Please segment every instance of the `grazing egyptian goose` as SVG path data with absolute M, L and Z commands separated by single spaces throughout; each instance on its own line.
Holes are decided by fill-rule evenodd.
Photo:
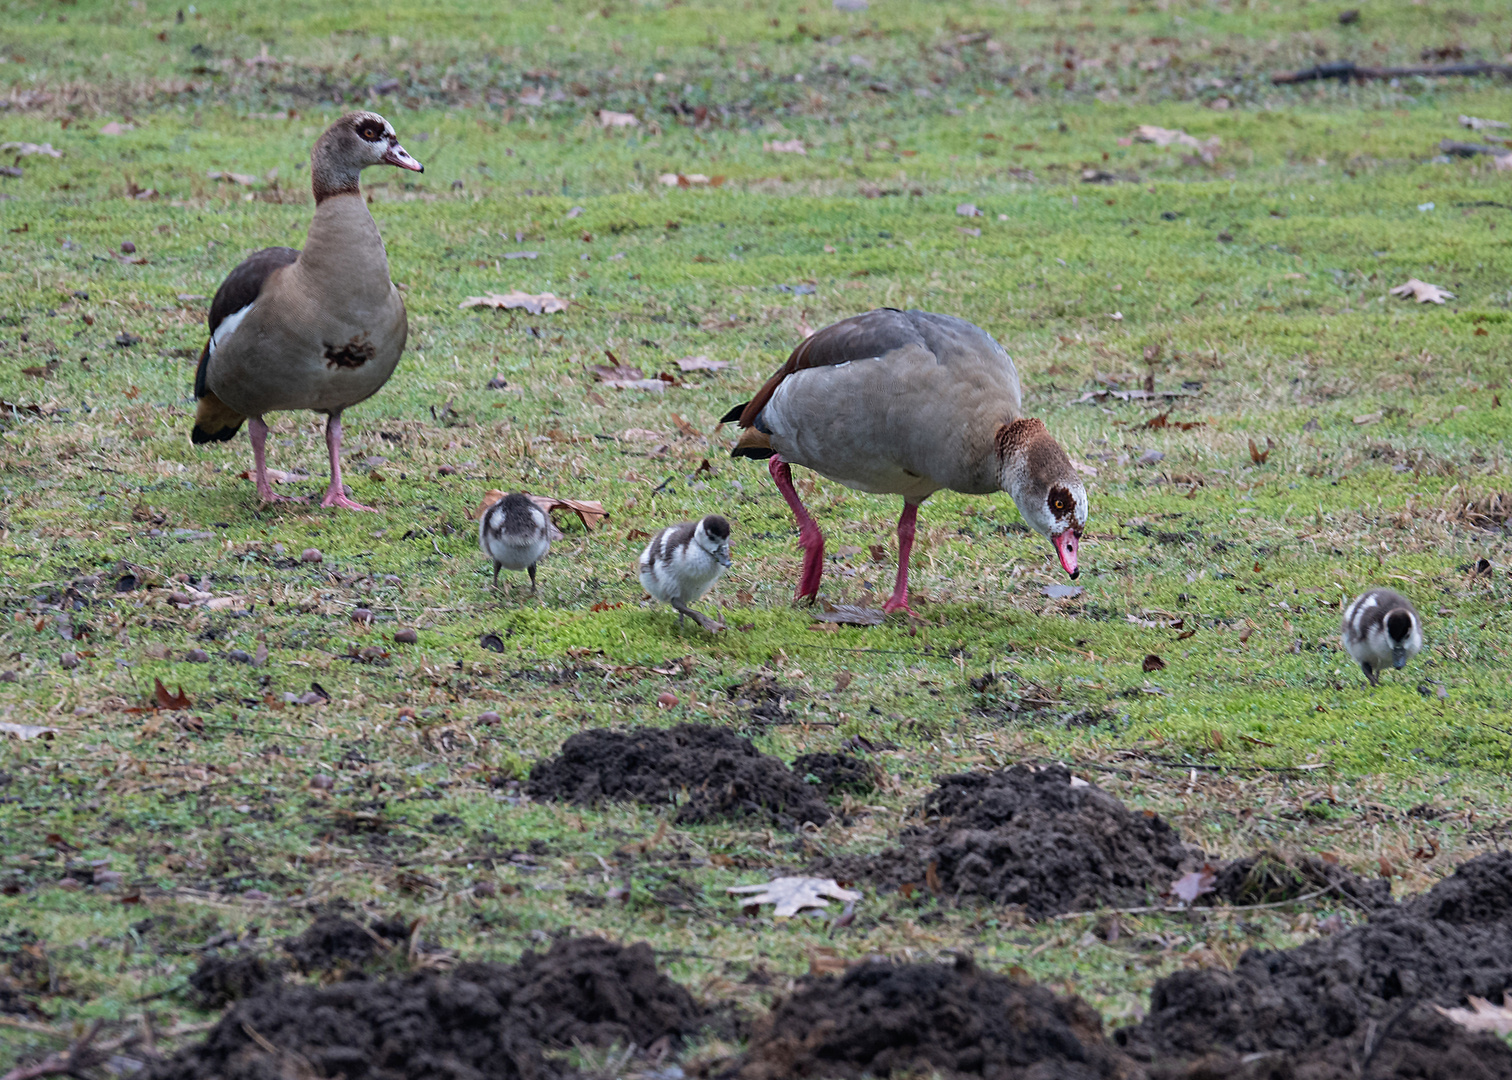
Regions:
M 1360 595 L 1345 609 L 1341 629 L 1341 644 L 1360 665 L 1370 685 L 1377 686 L 1379 672 L 1388 665 L 1400 669 L 1422 649 L 1421 621 L 1411 602 L 1393 590 L 1377 586 Z
M 254 456 L 256 490 L 265 503 L 291 498 L 274 494 L 267 475 L 265 413 L 303 408 L 327 414 L 326 437 L 332 478 L 322 506 L 371 511 L 346 496 L 340 478 L 341 411 L 372 396 L 388 381 L 403 351 L 408 330 L 404 303 L 390 279 L 385 246 L 359 189 L 360 172 L 369 165 L 386 164 L 423 173 L 423 166 L 402 148 L 391 125 L 379 114 L 359 111 L 342 116 L 321 135 L 311 153 L 311 180 L 316 207 L 303 250 L 277 246 L 257 251 L 232 270 L 214 295 L 209 314 L 209 339 L 200 358 L 194 389 L 198 403 L 191 441 L 197 444 L 231 439 L 246 419 Z
M 549 517 L 526 494 L 514 492 L 491 504 L 481 516 L 479 530 L 480 548 L 492 559 L 494 566 L 493 584 L 497 589 L 499 569 L 527 570 L 533 593 L 536 587 L 536 565 L 549 551 L 553 529 Z
M 818 526 L 802 504 L 792 482 L 790 463 L 805 466 L 855 490 L 903 496 L 904 506 L 898 525 L 899 561 L 895 589 L 884 611 L 908 610 L 908 569 L 919 504 L 940 489 L 978 495 L 1007 490 L 1030 528 L 1050 539 L 1067 574 L 1078 577 L 1077 547 L 1089 512 L 1085 489 L 1067 455 L 1039 420 L 1023 416 L 1020 382 L 1012 359 L 989 334 L 961 318 L 925 312 L 879 309 L 838 322 L 806 338 L 749 402 L 734 407 L 720 422 L 737 421 L 744 430 L 731 456 L 769 459 L 770 473 L 797 520 L 804 561 L 797 596 L 816 597 L 822 572 L 824 541 Z
M 731 565 L 730 550 L 730 524 L 720 515 L 708 515 L 697 522 L 686 522 L 666 527 L 652 537 L 639 560 L 639 574 L 642 585 L 653 598 L 669 604 L 678 614 L 679 624 L 687 615 L 707 631 L 714 632 L 725 629 L 724 624 L 693 611 L 687 605 L 703 597 Z

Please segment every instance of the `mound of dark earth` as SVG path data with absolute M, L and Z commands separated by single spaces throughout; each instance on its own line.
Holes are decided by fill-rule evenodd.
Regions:
M 1130 907 L 1160 903 L 1178 877 L 1208 863 L 1202 850 L 1184 844 L 1179 834 L 1154 813 L 1133 811 L 1109 793 L 1075 777 L 1060 764 L 1034 769 L 1021 765 L 1006 770 L 945 776 L 925 799 L 921 813 L 924 824 L 903 831 L 900 846 L 873 856 L 830 856 L 811 863 L 810 872 L 845 880 L 864 880 L 887 890 L 909 887 L 954 903 L 966 899 L 1020 906 L 1033 918 L 1105 907 Z M 1212 888 L 1199 902 L 1264 903 L 1328 891 L 1367 910 L 1390 901 L 1389 883 L 1364 880 L 1345 869 L 1311 856 L 1284 856 L 1268 852 L 1219 866 Z
M 846 793 L 861 795 L 874 791 L 877 786 L 876 768 L 869 762 L 854 755 L 841 753 L 813 753 L 800 756 L 794 760 L 792 770 L 795 775 L 818 786 L 826 797 Z
M 1425 1006 L 1464 1006 L 1467 994 L 1499 1002 L 1512 985 L 1512 852 L 1498 852 L 1464 863 L 1454 875 L 1417 898 L 1376 911 L 1369 922 L 1288 951 L 1246 951 L 1233 971 L 1214 969 L 1179 971 L 1159 981 L 1153 989 L 1149 1014 L 1141 1024 L 1115 1031 L 1115 1040 L 1135 1058 L 1147 1062 L 1208 1059 L 1212 1075 L 1318 1080 L 1357 1075 L 1404 1077 L 1512 1077 L 1512 1050 L 1499 1040 L 1468 1035 Z
M 1340 866 L 1313 855 L 1264 851 L 1221 865 L 1213 882 L 1214 896 L 1236 905 L 1256 905 L 1273 903 L 1326 893 L 1340 898 L 1365 911 L 1372 911 L 1393 904 L 1388 880 L 1363 878 Z
M 964 957 L 953 965 L 866 963 L 851 968 L 842 975 L 802 979 L 793 995 L 775 1004 L 771 1014 L 758 1023 L 748 1048 L 730 1075 L 743 1080 L 772 1080 L 903 1076 L 986 1077 L 1002 1080 L 1132 1080 L 1143 1072 L 1103 1038 L 1100 1015 L 1077 997 L 1061 998 L 1046 989 L 980 970 Z
M 815 785 L 806 783 L 779 759 L 759 752 L 750 741 L 724 729 L 697 725 L 681 725 L 669 730 L 641 728 L 622 733 L 598 728 L 567 738 L 557 756 L 540 762 L 533 769 L 525 791 L 534 799 L 593 804 L 621 801 L 658 805 L 679 804 L 674 821 L 685 823 L 751 818 L 789 828 L 827 822 L 832 814 Z
M 903 832 L 901 846 L 874 856 L 840 856 L 820 859 L 810 871 L 847 880 L 866 880 L 885 888 L 933 889 L 944 899 L 975 898 L 998 904 L 1018 904 L 1034 918 L 1104 906 L 1135 906 L 1152 902 L 1186 869 L 1203 864 L 1202 852 L 1185 847 L 1177 833 L 1157 815 L 1134 812 L 1102 789 L 1073 778 L 1067 769 L 1057 764 L 1036 770 L 1020 765 L 1006 770 L 944 776 L 923 803 L 924 825 Z
M 203 1042 L 149 1068 L 149 1080 L 271 1080 L 301 1076 L 344 1077 L 348 1080 L 555 1080 L 566 1072 L 543 1055 L 543 1049 L 621 1043 L 648 1047 L 660 1039 L 676 1040 L 699 1029 L 705 1013 L 686 990 L 657 972 L 650 948 L 643 943 L 626 948 L 593 937 L 558 942 L 546 955 L 527 954 L 518 965 L 470 962 L 447 974 L 424 972 L 391 978 L 348 981 L 322 987 L 275 982 L 230 1008 Z
M 396 949 L 403 954 L 409 945 L 411 925 L 398 918 L 373 920 L 367 926 L 336 914 L 318 916 L 302 934 L 280 941 L 281 947 L 293 960 L 301 973 L 331 972 L 361 968 Z

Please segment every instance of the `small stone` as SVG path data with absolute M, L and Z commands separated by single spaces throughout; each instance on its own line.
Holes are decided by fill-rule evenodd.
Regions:
M 497 725 L 500 721 L 500 715 L 495 711 L 490 710 L 482 713 L 477 717 L 477 722 L 484 725 Z
M 357 623 L 371 625 L 374 617 L 372 611 L 366 608 L 357 608 L 352 611 L 351 616 L 352 622 Z
M 76 891 L 82 887 L 82 883 L 77 879 L 71 876 L 66 876 L 58 881 L 58 887 L 68 891 Z
M 300 561 L 306 563 L 318 564 L 323 562 L 323 553 L 317 548 L 312 547 L 303 550 L 300 556 Z
M 249 889 L 244 891 L 242 895 L 244 899 L 253 901 L 272 900 L 272 895 L 262 890 L 254 889 Z
M 19 679 L 18 673 L 13 670 L 6 670 L 0 673 L 0 683 L 16 683 Z
M 384 585 L 395 586 L 399 586 L 402 584 L 402 580 L 398 575 L 388 574 L 382 578 Z
M 332 790 L 334 787 L 334 779 L 328 775 L 320 774 L 311 778 L 309 782 L 309 786 L 314 789 L 321 790 Z
M 199 663 L 207 663 L 210 659 L 209 655 L 203 650 L 197 648 L 188 651 L 184 658 L 186 662 Z
M 418 634 L 416 630 L 412 628 L 406 628 L 398 630 L 393 636 L 393 640 L 397 643 L 406 644 L 416 644 L 418 641 Z
M 480 880 L 475 882 L 472 888 L 472 892 L 475 897 L 488 898 L 496 895 L 497 890 L 494 882 L 487 880 Z
M 126 254 L 134 254 L 137 249 L 133 241 L 128 240 L 121 243 L 121 251 Z
M 670 692 L 664 691 L 657 697 L 657 704 L 659 708 L 668 709 L 674 707 L 679 703 L 678 697 L 674 694 Z
M 251 664 L 252 656 L 244 650 L 238 649 L 232 649 L 227 654 L 227 658 L 230 662 Z
M 118 887 L 124 880 L 122 872 L 105 869 L 96 869 L 93 875 L 93 883 L 96 887 L 109 890 Z
M 79 657 L 75 652 L 69 651 L 61 654 L 60 659 L 61 666 L 71 671 L 79 666 Z

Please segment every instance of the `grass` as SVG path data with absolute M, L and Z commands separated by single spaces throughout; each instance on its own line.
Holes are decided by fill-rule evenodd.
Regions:
M 1417 890 L 1500 835 L 1512 745 L 1507 534 L 1465 508 L 1508 487 L 1510 196 L 1487 160 L 1433 160 L 1460 114 L 1505 117 L 1505 87 L 1469 80 L 1272 88 L 1264 74 L 1334 56 L 1412 63 L 1426 44 L 1490 56 L 1509 31 L 1503 5 L 1374 6 L 1350 29 L 1328 5 L 879 5 L 860 17 L 791 3 L 757 7 L 516 5 L 507 21 L 476 5 L 220 7 L 214 14 L 84 1 L 17 4 L 3 37 L 7 137 L 55 145 L 0 183 L 0 477 L 5 721 L 57 727 L 54 739 L 0 742 L 1 952 L 18 978 L 27 944 L 41 943 L 46 968 L 26 967 L 33 1028 L 5 1028 L 0 1066 L 49 1048 L 77 1020 L 139 1015 L 139 997 L 178 988 L 213 928 L 297 928 L 309 903 L 339 898 L 419 915 L 464 956 L 509 956 L 563 927 L 652 941 L 675 975 L 708 992 L 760 997 L 738 981 L 755 963 L 800 973 L 819 950 L 925 957 L 966 946 L 1129 1017 L 1159 974 L 1302 939 L 1321 910 L 1140 922 L 1166 944 L 1139 955 L 1086 939 L 1078 921 L 1022 926 L 1009 911 L 935 911 L 874 897 L 844 934 L 811 919 L 741 925 L 722 888 L 822 850 L 881 848 L 937 774 L 1022 760 L 1065 760 L 1223 856 L 1269 845 L 1327 852 Z M 808 328 L 882 304 L 953 312 L 982 324 L 1016 356 L 1032 410 L 1096 476 L 1080 598 L 1050 601 L 1039 590 L 1060 579 L 1047 544 L 1023 532 L 1008 500 L 942 495 L 925 504 L 913 566 L 924 622 L 822 633 L 790 599 L 798 558 L 790 516 L 760 468 L 728 459 L 716 418 L 762 382 Z M 301 240 L 310 210 L 302 166 L 314 135 L 350 103 L 373 100 L 428 169 L 414 180 L 370 171 L 368 189 L 411 315 L 411 343 L 390 386 L 347 416 L 350 483 L 376 516 L 255 505 L 246 442 L 196 449 L 186 439 L 208 294 L 250 249 Z M 688 721 L 734 724 L 786 759 L 858 734 L 899 747 L 877 755 L 892 780 L 869 814 L 801 838 L 741 827 L 665 829 L 653 810 L 518 806 L 498 796 L 580 727 Z M 642 604 L 633 565 L 644 531 L 719 508 L 734 520 L 735 567 L 711 597 L 733 629 L 713 640 Z M 601 499 L 612 518 L 592 534 L 568 519 L 531 599 L 518 581 L 492 594 L 470 516 L 486 488 Z M 825 597 L 855 603 L 890 587 L 896 504 L 817 479 L 807 497 L 831 539 Z M 1340 600 L 1380 582 L 1412 595 L 1427 621 L 1424 655 L 1371 692 L 1336 642 Z M 604 389 L 590 374 L 605 350 L 651 373 L 691 354 L 730 362 L 657 395 Z M 272 464 L 323 486 L 325 455 L 315 417 L 273 417 Z M 759 670 L 802 693 L 789 726 L 753 728 L 732 691 Z M 547 317 L 458 309 L 467 296 L 509 288 L 556 292 L 570 309 Z M 600 859 L 637 844 L 629 902 L 590 907 L 570 897 L 604 892 Z M 1140 123 L 1222 140 L 1214 161 L 1129 140 Z M 58 888 L 70 865 L 95 859 L 125 874 L 119 890 Z M 1451 290 L 1449 305 L 1415 305 L 1387 293 L 1411 276 Z M 1087 394 L 1146 381 L 1174 395 L 1155 407 Z M 180 610 L 167 596 L 193 582 L 237 605 Z M 190 710 L 145 713 L 155 679 L 190 696 Z M 548 852 L 530 874 L 497 857 L 534 841 Z M 639 128 L 600 130 L 597 108 L 636 112 Z M 510 897 L 472 899 L 481 877 L 528 887 Z M 725 177 L 719 187 L 665 187 L 667 172 Z M 771 140 L 802 139 L 806 155 L 768 153 Z M 150 1007 L 196 1018 L 175 992 Z M 286 704 L 318 682 L 328 703 Z

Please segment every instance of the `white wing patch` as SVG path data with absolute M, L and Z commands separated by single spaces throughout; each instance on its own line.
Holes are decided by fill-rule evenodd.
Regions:
M 227 316 L 216 328 L 211 337 L 209 344 L 209 354 L 213 356 L 222 343 L 230 337 L 248 314 L 255 308 L 255 302 Z

